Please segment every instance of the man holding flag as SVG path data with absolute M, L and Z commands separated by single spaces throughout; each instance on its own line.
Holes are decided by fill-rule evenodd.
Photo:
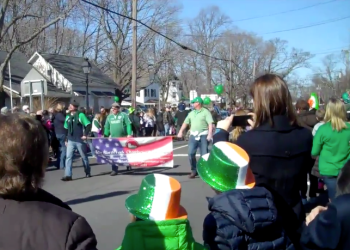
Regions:
M 118 138 L 127 136 L 128 137 L 132 137 L 132 128 L 130 120 L 127 114 L 124 113 L 120 111 L 120 104 L 116 102 L 112 104 L 111 111 L 112 113 L 107 117 L 106 122 L 104 128 L 104 136 L 107 137 Z M 118 167 L 116 164 L 112 164 L 112 171 L 110 175 L 114 176 L 118 174 Z M 126 168 L 129 169 L 130 167 Z

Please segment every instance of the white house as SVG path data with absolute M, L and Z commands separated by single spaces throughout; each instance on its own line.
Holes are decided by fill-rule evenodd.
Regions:
M 81 68 L 85 58 L 53 54 L 39 53 L 37 52 L 29 59 L 28 63 L 30 64 L 57 88 L 71 94 L 73 99 L 80 104 L 80 106 L 85 107 L 86 99 L 86 76 Z M 114 100 L 116 84 L 95 65 L 91 63 L 91 71 L 88 77 L 88 87 L 89 105 L 94 111 L 99 110 L 100 106 L 110 107 Z
M 136 101 L 137 105 L 152 106 L 157 106 L 159 102 L 160 90 L 160 86 L 156 81 L 154 77 L 147 73 L 142 77 L 138 79 L 137 80 L 136 85 L 137 89 L 136 96 Z M 131 105 L 131 97 L 127 97 L 121 104 L 127 106 Z M 129 86 L 123 90 L 126 94 L 132 92 L 130 91 L 131 87 Z

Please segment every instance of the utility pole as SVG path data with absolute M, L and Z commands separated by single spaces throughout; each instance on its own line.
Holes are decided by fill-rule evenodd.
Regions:
M 132 16 L 133 20 L 132 22 L 133 30 L 133 34 L 132 53 L 132 79 L 131 98 L 131 103 L 132 107 L 136 108 L 136 91 L 137 71 L 137 21 L 136 23 L 137 15 L 137 0 L 133 0 L 132 3 Z
M 232 95 L 231 97 L 233 90 L 232 92 L 233 86 L 233 71 L 232 56 L 233 48 L 232 48 L 233 46 L 231 42 L 229 52 L 230 53 L 229 58 L 230 58 L 229 61 L 230 59 L 229 72 L 230 70 L 229 74 L 230 82 L 229 80 L 230 86 L 230 92 L 229 94 L 230 104 L 232 100 Z M 232 107 L 232 104 L 231 105 Z

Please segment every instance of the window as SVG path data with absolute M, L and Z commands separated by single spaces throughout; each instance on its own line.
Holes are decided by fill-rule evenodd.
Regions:
M 137 97 L 140 97 L 140 91 L 137 91 L 136 94 Z
M 176 82 L 172 82 L 172 86 L 175 87 L 176 87 Z
M 149 89 L 144 89 L 144 95 L 145 97 L 149 97 Z
M 176 99 L 177 95 L 177 93 L 176 92 L 172 92 L 172 98 Z
M 155 89 L 151 89 L 151 97 L 156 97 L 156 90 Z

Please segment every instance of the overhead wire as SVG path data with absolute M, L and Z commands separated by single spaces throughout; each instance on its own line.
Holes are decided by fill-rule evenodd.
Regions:
M 270 34 L 274 34 L 279 33 L 292 31 L 297 30 L 309 28 L 318 26 L 343 20 L 350 18 L 350 16 L 346 16 L 344 17 L 331 19 L 320 22 L 317 23 L 304 26 L 293 28 L 282 30 L 270 32 L 264 33 L 261 34 L 265 35 Z
M 221 61 L 230 62 L 243 72 L 248 75 L 250 76 L 254 75 L 251 73 L 246 71 L 235 62 L 232 60 L 217 57 L 205 54 L 205 53 L 200 52 L 182 44 L 179 42 L 158 31 L 146 24 L 141 21 L 125 15 L 119 13 L 106 8 L 94 3 L 90 2 L 86 0 L 81 0 L 81 1 L 100 9 L 113 14 L 123 17 L 136 22 L 142 25 L 160 36 L 166 39 L 180 47 L 184 50 L 190 51 L 202 56 L 216 60 Z
M 330 0 L 332 1 L 323 2 L 311 5 L 304 7 L 299 8 L 285 11 L 274 13 L 271 14 L 258 16 L 247 18 L 237 20 L 233 20 L 234 23 L 239 22 L 241 22 L 251 20 L 264 18 L 279 15 L 294 12 L 303 10 L 316 7 L 322 5 L 328 4 L 331 3 L 339 1 L 337 0 Z
M 136 22 L 147 28 L 153 32 L 166 39 L 185 50 L 192 52 L 205 57 L 220 61 L 230 62 L 236 67 L 246 74 L 252 76 L 253 74 L 244 70 L 239 64 L 232 60 L 221 58 L 203 53 L 184 45 L 179 42 L 156 30 L 142 21 L 133 18 L 111 10 L 110 9 L 91 2 L 86 0 L 80 0 L 90 5 L 100 9 L 109 13 L 111 13 L 119 16 Z M 342 17 L 343 18 L 332 19 L 315 24 L 305 26 L 296 28 L 266 33 L 264 34 L 271 34 L 284 32 L 301 29 L 317 26 L 346 19 L 350 17 L 350 16 Z M 338 0 L 333 0 L 331 1 L 325 2 L 297 9 L 286 11 L 286 13 L 300 10 L 313 7 L 320 5 L 330 3 Z M 284 12 L 272 14 L 270 15 L 276 15 Z M 261 18 L 259 17 L 249 18 L 252 19 Z M 184 35 L 187 36 L 196 36 L 194 35 Z M 222 37 L 221 35 L 217 37 Z

